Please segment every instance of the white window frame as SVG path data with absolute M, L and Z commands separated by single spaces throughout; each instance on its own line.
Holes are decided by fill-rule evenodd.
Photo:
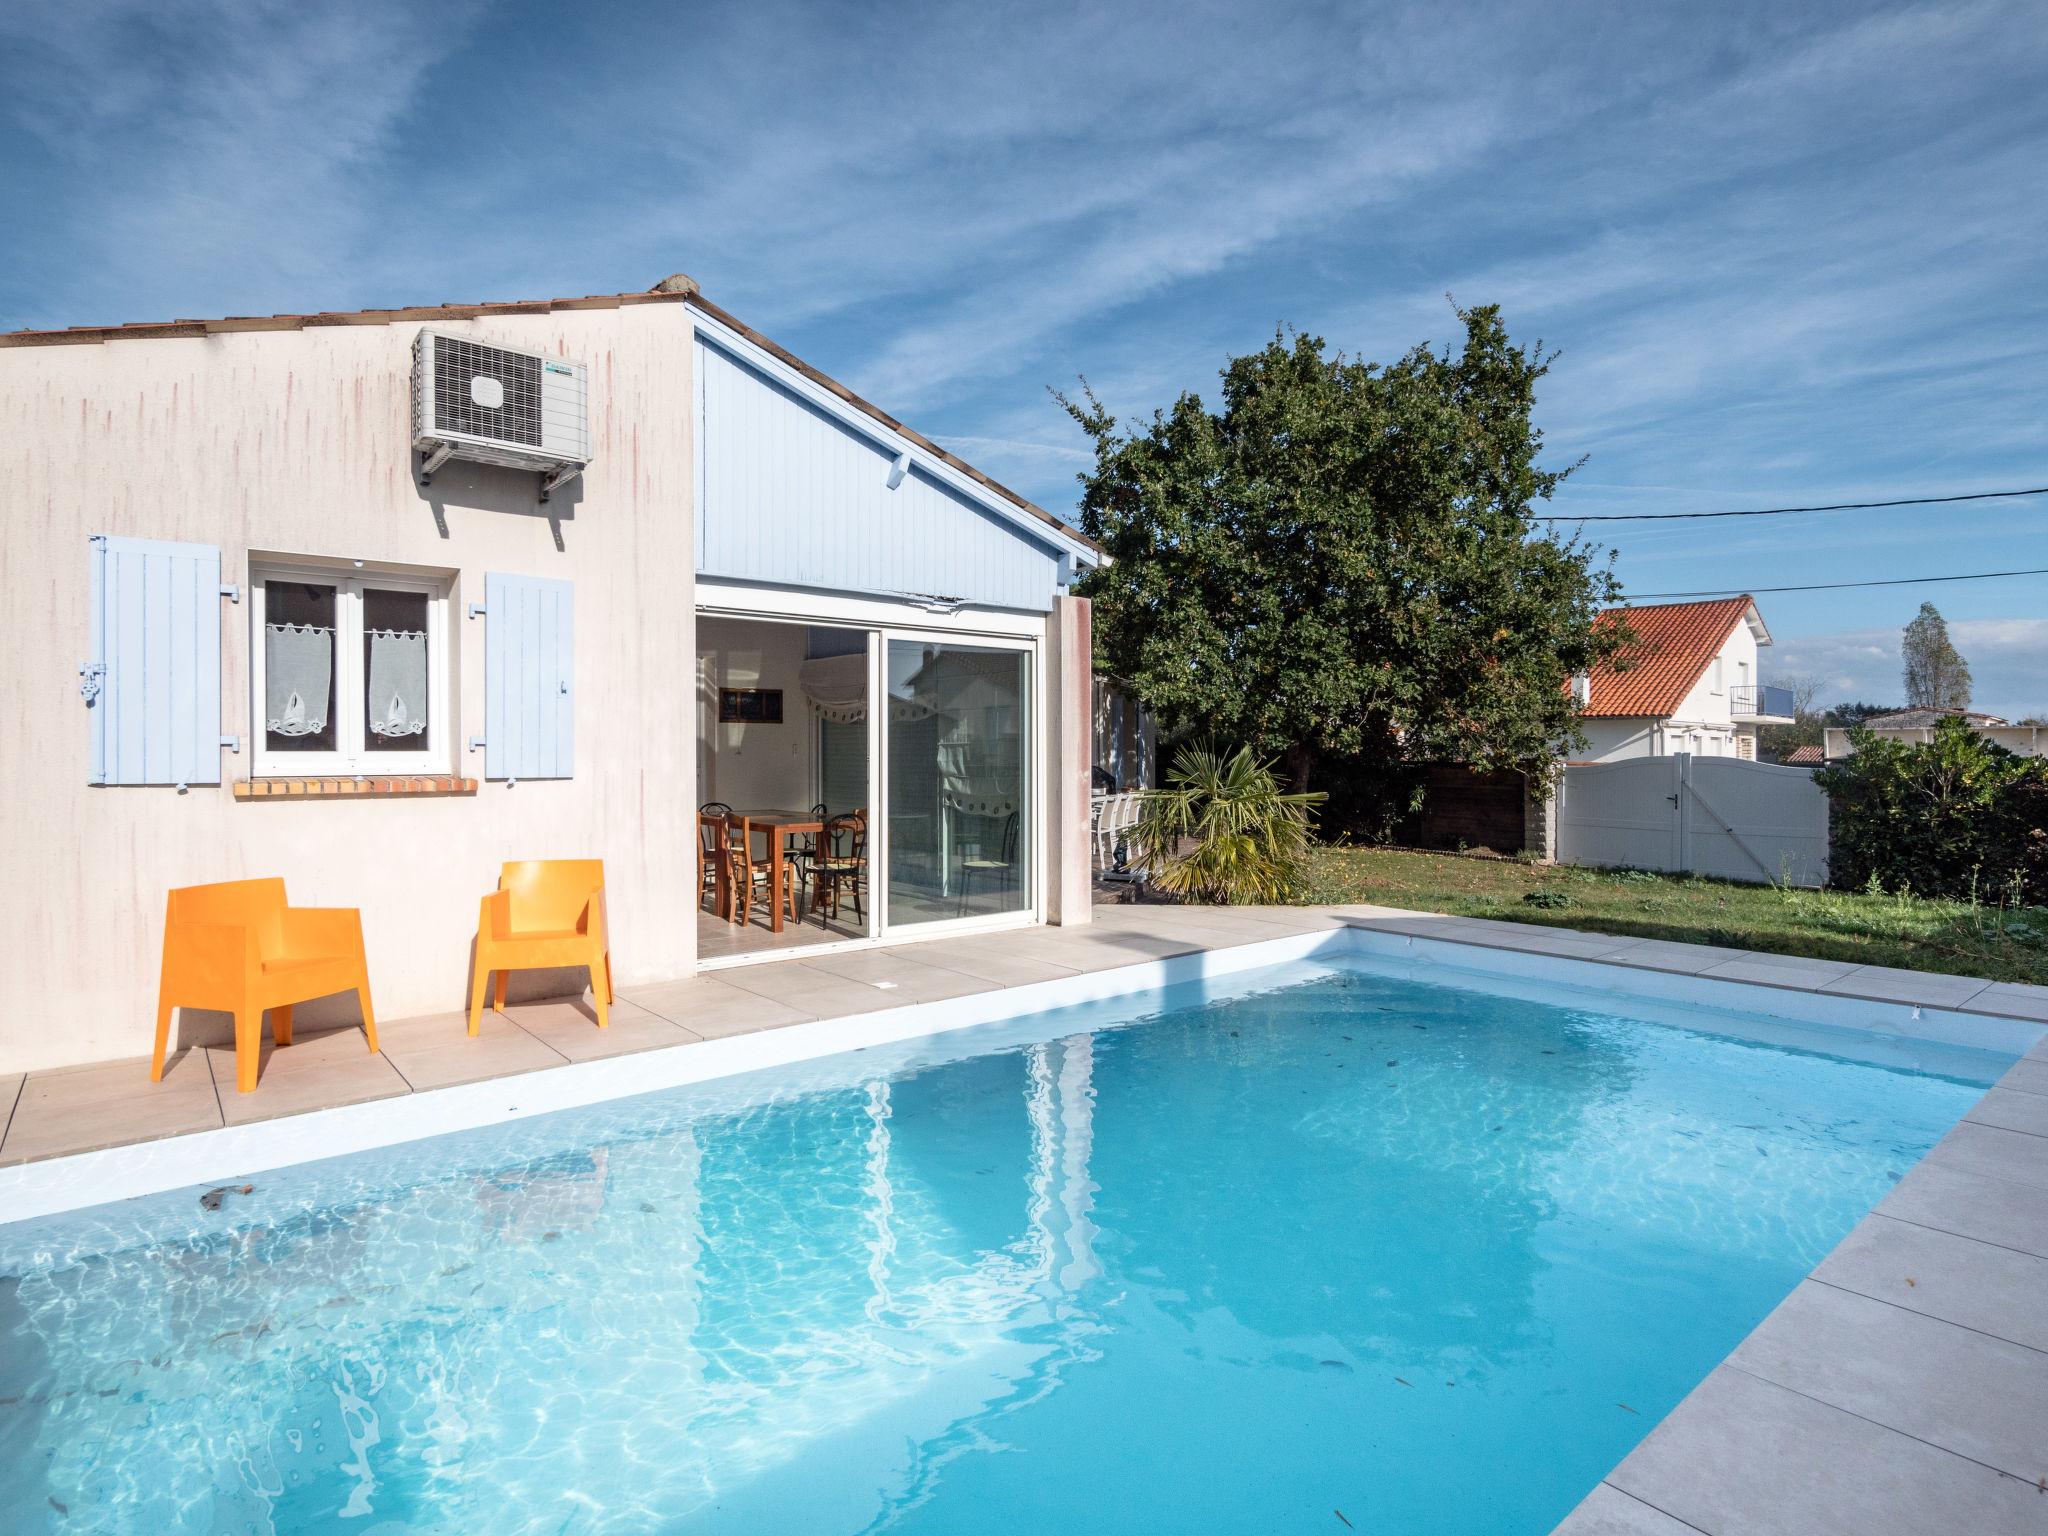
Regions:
M 1712 659 L 1711 672 L 1710 692 L 1716 696 L 1724 694 L 1724 660 L 1719 654 Z
M 258 777 L 369 777 L 450 773 L 452 753 L 449 653 L 453 638 L 449 618 L 449 580 L 373 568 L 252 559 L 250 570 L 251 675 L 251 728 L 253 773 Z M 336 660 L 335 665 L 336 751 L 275 751 L 267 746 L 265 623 L 269 581 L 330 586 L 336 590 Z M 368 751 L 363 709 L 367 680 L 363 673 L 363 592 L 366 587 L 382 591 L 421 593 L 427 597 L 428 669 L 428 726 L 424 748 L 416 752 Z

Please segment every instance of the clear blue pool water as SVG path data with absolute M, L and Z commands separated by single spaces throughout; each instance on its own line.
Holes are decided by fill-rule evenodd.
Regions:
M 424 1143 L 268 1178 L 207 1214 L 193 1191 L 98 1212 L 89 1229 L 0 1230 L 0 1507 L 14 1532 L 961 1533 L 1544 1533 L 1732 1347 L 1963 1112 L 1989 1076 L 1962 1056 L 1946 1076 L 1641 1021 L 1591 998 L 1494 995 L 1305 963 L 1230 982 L 1232 997 L 1174 990 Z

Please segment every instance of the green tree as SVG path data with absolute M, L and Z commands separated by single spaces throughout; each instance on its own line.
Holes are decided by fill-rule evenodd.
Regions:
M 1283 334 L 1223 369 L 1220 411 L 1188 392 L 1141 431 L 1123 432 L 1090 391 L 1060 401 L 1095 442 L 1096 466 L 1083 476 L 1082 524 L 1114 557 L 1081 588 L 1094 602 L 1099 662 L 1130 682 L 1171 731 L 1209 734 L 1283 757 L 1295 790 L 1306 789 L 1319 755 L 1346 754 L 1368 771 L 1405 759 L 1456 758 L 1487 768 L 1521 766 L 1582 742 L 1568 680 L 1619 654 L 1633 637 L 1593 618 L 1617 593 L 1611 556 L 1534 521 L 1531 509 L 1571 471 L 1538 467 L 1542 439 L 1530 412 L 1551 358 L 1511 344 L 1496 306 L 1458 310 L 1465 342 L 1439 352 L 1422 345 L 1388 366 L 1327 353 L 1320 337 Z
M 1967 664 L 1951 641 L 1945 620 L 1931 603 L 1923 602 L 1916 617 L 1904 627 L 1902 646 L 1904 688 L 1909 708 L 1966 709 L 1971 700 L 1971 675 Z

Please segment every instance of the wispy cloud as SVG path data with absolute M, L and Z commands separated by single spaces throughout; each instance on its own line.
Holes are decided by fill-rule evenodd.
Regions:
M 166 317 L 154 306 L 166 294 L 234 291 L 241 309 L 305 307 L 353 287 L 357 268 L 378 263 L 393 235 L 379 220 L 384 200 L 364 194 L 372 182 L 406 176 L 401 130 L 429 71 L 461 44 L 475 7 L 466 3 L 414 6 L 393 0 L 341 7 L 212 0 L 170 8 L 137 0 L 30 2 L 0 10 L 0 49 L 9 57 L 3 96 L 21 143 L 15 174 L 33 174 L 20 155 L 32 141 L 46 170 L 36 219 L 16 221 L 15 232 L 58 281 L 14 300 L 23 324 Z
M 12 214 L 0 274 L 0 323 L 31 324 L 631 289 L 679 268 L 760 327 L 1049 507 L 1070 507 L 1087 444 L 1043 392 L 1085 373 L 1119 417 L 1143 417 L 1291 322 L 1359 355 L 1386 358 L 1455 330 L 1445 298 L 1502 303 L 1517 334 L 1564 348 L 1538 406 L 1555 459 L 1590 458 L 1559 510 L 1674 510 L 2048 484 L 2048 182 L 2048 35 L 2031 0 L 1658 7 L 1296 3 L 1257 14 L 1223 3 L 822 6 L 790 0 L 692 8 L 686 24 L 653 0 L 596 9 L 530 4 L 300 6 L 280 0 L 21 0 L 0 12 L 0 181 Z M 1632 590 L 1663 591 L 2002 567 L 2040 528 L 2038 503 L 1731 524 L 1606 525 Z M 1772 600 L 1780 646 L 1902 624 L 1916 598 L 1897 589 Z M 1957 625 L 2048 610 L 2043 581 L 1942 590 Z M 1851 656 L 1839 673 L 1884 682 Z

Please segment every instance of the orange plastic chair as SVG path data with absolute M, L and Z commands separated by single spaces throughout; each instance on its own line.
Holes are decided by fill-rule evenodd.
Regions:
M 602 860 L 511 861 L 502 866 L 499 889 L 481 901 L 467 1032 L 473 1036 L 479 1032 L 485 992 L 495 976 L 494 1011 L 503 1012 L 510 970 L 578 966 L 587 968 L 599 1027 L 606 1027 L 613 994 L 605 910 Z
M 281 1047 L 292 1044 L 292 1005 L 339 992 L 356 991 L 370 1053 L 379 1051 L 358 910 L 291 907 L 281 877 L 173 889 L 168 898 L 151 1080 L 161 1082 L 173 1008 L 200 1008 L 233 1013 L 238 1091 L 246 1094 L 257 1087 L 263 1015 L 270 1010 L 274 1041 Z

